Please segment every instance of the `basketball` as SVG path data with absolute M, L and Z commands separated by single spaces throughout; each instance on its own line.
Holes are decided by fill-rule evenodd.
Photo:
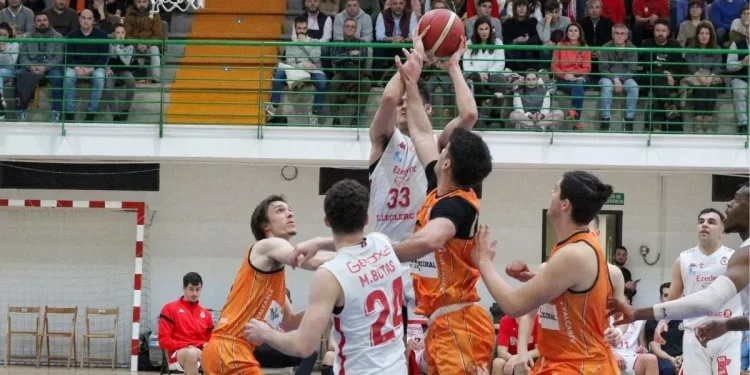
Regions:
M 459 49 L 461 42 L 461 37 L 465 35 L 465 31 L 464 26 L 459 16 L 455 13 L 447 9 L 436 9 L 425 13 L 419 21 L 417 27 L 416 35 L 421 35 L 424 30 L 429 26 L 431 27 L 422 38 L 426 54 L 438 57 L 449 57 Z

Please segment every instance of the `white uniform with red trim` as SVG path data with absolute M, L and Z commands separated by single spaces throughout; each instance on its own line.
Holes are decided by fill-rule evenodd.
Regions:
M 729 332 L 721 337 L 710 341 L 705 349 L 699 342 L 695 336 L 694 329 L 707 319 L 723 319 L 743 315 L 742 302 L 740 296 L 736 296 L 719 310 L 711 313 L 704 317 L 684 319 L 685 332 L 683 342 L 683 375 L 727 375 L 740 374 L 742 332 Z M 683 295 L 688 295 L 704 289 L 726 271 L 728 260 L 735 251 L 722 245 L 717 251 L 710 255 L 706 255 L 697 247 L 684 251 L 680 255 L 680 262 L 683 285 Z
M 321 266 L 331 272 L 337 279 L 344 293 L 344 306 L 338 311 L 334 311 L 332 337 L 336 347 L 336 358 L 334 364 L 334 374 L 375 375 L 399 375 L 407 373 L 407 364 L 405 354 L 402 308 L 403 304 L 403 286 L 401 272 L 401 266 L 387 237 L 379 233 L 370 233 L 361 244 L 340 249 L 335 257 Z
M 371 206 L 376 218 L 374 231 L 387 235 L 394 244 L 400 243 L 414 233 L 417 213 L 426 199 L 428 182 L 422 165 L 417 156 L 415 147 L 411 139 L 396 128 L 394 133 L 386 146 L 380 159 L 370 176 L 371 190 Z M 414 315 L 416 303 L 411 273 L 418 273 L 437 278 L 437 271 L 434 255 L 429 255 L 416 261 L 402 263 L 405 304 L 407 308 L 409 337 L 422 331 L 422 324 L 427 325 L 427 317 Z
M 638 347 L 638 339 L 645 323 L 645 321 L 635 321 L 637 322 L 630 323 L 626 331 L 623 335 L 617 347 L 613 348 L 613 352 L 622 357 L 626 363 L 625 369 L 621 371 L 630 372 L 634 371 L 635 363 L 639 355 L 636 351 Z

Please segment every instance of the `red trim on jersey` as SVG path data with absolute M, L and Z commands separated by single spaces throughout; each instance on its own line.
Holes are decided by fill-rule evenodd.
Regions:
M 346 340 L 344 334 L 341 328 L 341 323 L 339 317 L 334 317 L 334 328 L 341 338 L 338 345 L 338 356 L 340 360 L 340 368 L 339 375 L 345 375 L 345 368 L 344 366 L 346 358 L 345 353 L 344 355 L 343 350 Z

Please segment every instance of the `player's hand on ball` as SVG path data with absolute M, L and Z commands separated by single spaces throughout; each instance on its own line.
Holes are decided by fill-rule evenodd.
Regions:
M 417 53 L 421 56 L 423 61 L 428 63 L 432 62 L 431 57 L 426 54 L 423 43 L 422 39 L 424 35 L 428 32 L 431 26 L 429 24 L 422 32 L 421 34 L 415 34 L 412 39 L 412 43 L 413 47 L 412 50 Z
M 517 260 L 510 263 L 506 268 L 506 274 L 511 277 L 522 282 L 526 282 L 535 276 L 535 273 L 531 272 L 526 263 L 522 261 Z
M 248 323 L 245 324 L 244 335 L 247 341 L 255 345 L 259 345 L 264 343 L 265 335 L 266 331 L 270 330 L 270 326 L 266 323 L 255 319 L 251 319 Z
M 450 68 L 455 67 L 460 68 L 460 61 L 464 54 L 467 48 L 466 44 L 466 40 L 465 36 L 461 36 L 461 42 L 459 47 L 447 61 L 439 63 L 440 67 L 445 70 L 449 70 Z
M 726 324 L 726 320 L 712 320 L 702 324 L 696 328 L 695 333 L 696 337 L 704 348 L 709 341 L 717 338 L 726 334 L 727 330 Z
M 632 323 L 634 320 L 635 309 L 626 302 L 628 301 L 622 301 L 612 297 L 610 297 L 608 301 L 608 317 L 617 314 L 623 314 L 619 321 L 614 322 L 615 326 Z
M 485 224 L 481 224 L 475 236 L 475 246 L 472 255 L 472 259 L 477 267 L 480 263 L 493 260 L 496 252 L 496 247 L 497 241 L 490 241 L 489 225 Z
M 401 75 L 401 77 L 405 84 L 416 84 L 421 74 L 423 63 L 423 58 L 418 52 L 417 54 L 414 50 L 410 51 L 403 49 L 404 54 L 407 59 L 406 64 L 402 63 L 400 57 L 396 55 L 395 59 L 396 65 Z

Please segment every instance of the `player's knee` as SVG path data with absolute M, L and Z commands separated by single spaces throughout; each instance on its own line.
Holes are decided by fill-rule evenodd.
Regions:
M 504 375 L 504 367 L 506 363 L 506 361 L 500 358 L 495 358 L 492 362 L 492 375 Z
M 177 354 L 177 358 L 180 363 L 184 366 L 185 364 L 192 365 L 196 365 L 200 359 L 202 353 L 200 349 L 195 348 L 191 347 L 192 348 L 187 348 L 180 350 Z
M 323 358 L 322 363 L 324 365 L 333 366 L 335 359 L 335 352 L 331 351 L 327 351 L 329 352 L 326 352 Z

